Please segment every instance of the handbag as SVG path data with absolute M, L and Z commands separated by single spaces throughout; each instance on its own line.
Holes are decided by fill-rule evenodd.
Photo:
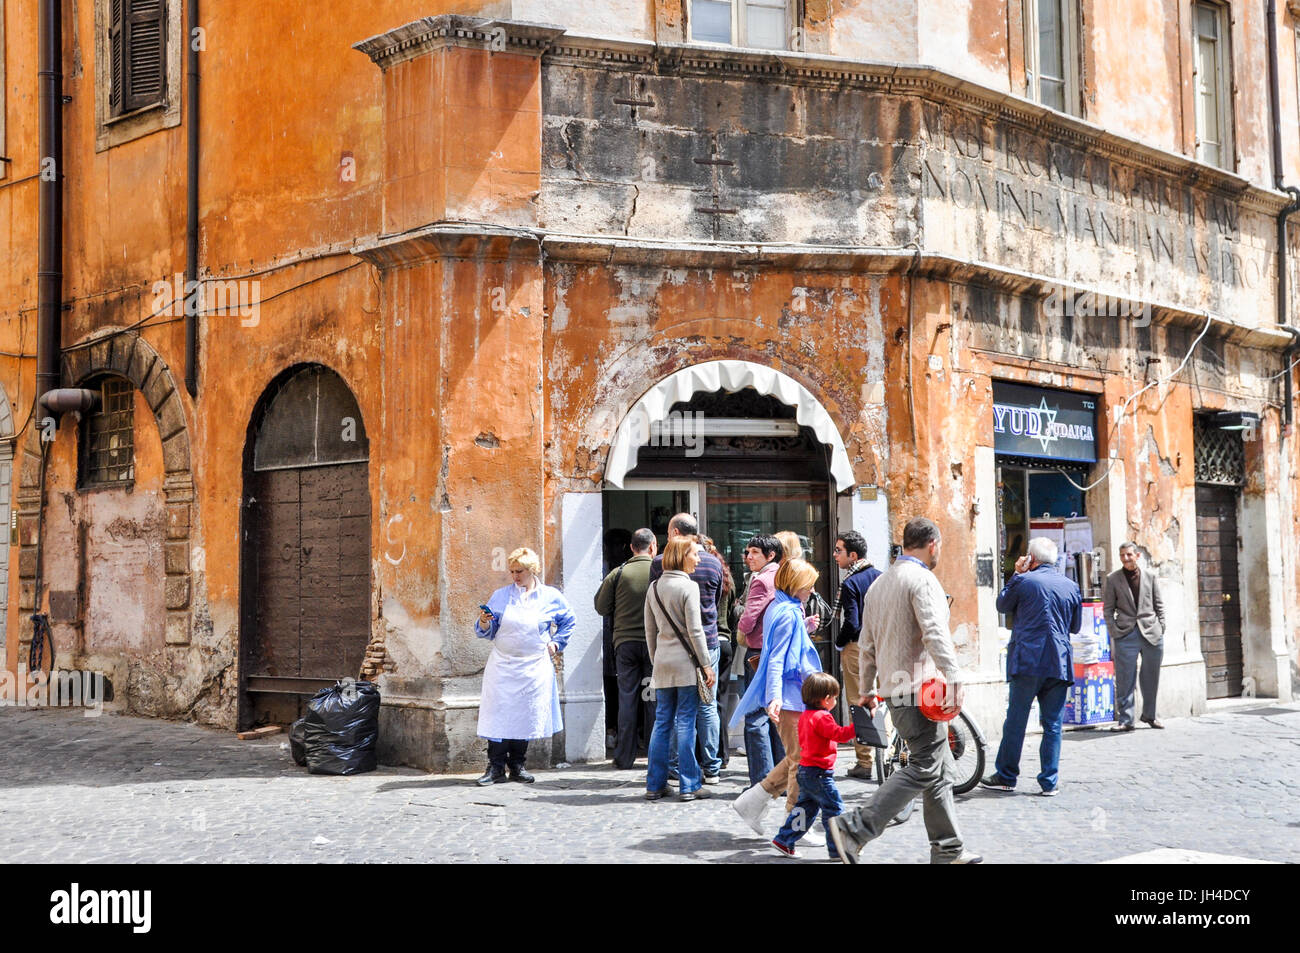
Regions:
M 695 652 L 694 648 L 688 637 L 684 635 L 678 627 L 676 621 L 666 610 L 658 594 L 657 589 L 658 579 L 651 585 L 650 590 L 661 613 L 668 622 L 678 640 L 686 651 L 695 668 L 697 690 L 701 704 L 710 704 L 714 701 L 712 689 L 708 686 L 704 668 Z

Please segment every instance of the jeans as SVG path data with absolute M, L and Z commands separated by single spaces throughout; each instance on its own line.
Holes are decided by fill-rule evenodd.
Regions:
M 697 687 L 693 684 L 684 687 L 660 688 L 655 690 L 656 700 L 655 722 L 648 753 L 647 792 L 664 791 L 667 786 L 671 737 L 675 727 L 680 790 L 683 794 L 697 791 L 702 785 L 701 771 L 694 752 L 697 715 L 700 707 Z
M 785 758 L 785 751 L 776 725 L 771 722 L 765 710 L 760 708 L 746 714 L 744 718 L 744 735 L 750 785 L 759 784 L 772 770 L 774 765 Z M 749 666 L 749 659 L 760 656 L 762 650 L 747 648 L 743 667 L 744 689 L 748 688 L 754 677 L 754 673 Z
M 1136 628 L 1126 634 L 1117 634 L 1113 637 L 1112 646 L 1115 682 L 1115 720 L 1122 725 L 1132 725 L 1134 721 L 1134 689 L 1139 680 L 1139 658 L 1141 659 L 1140 684 L 1142 699 L 1142 720 L 1149 721 L 1156 719 L 1156 703 L 1160 671 L 1163 655 L 1163 644 L 1151 645 Z
M 721 771 L 722 760 L 718 753 L 720 737 L 720 723 L 718 711 L 718 694 L 721 688 L 720 683 L 715 683 L 713 701 L 709 704 L 700 706 L 697 721 L 698 740 L 703 751 L 703 757 L 700 762 L 704 775 L 715 776 Z M 670 740 L 670 750 L 669 771 L 678 771 L 677 739 L 674 733 Z M 717 675 L 719 662 L 720 648 L 709 649 L 709 665 Z
M 800 765 L 797 774 L 799 798 L 774 840 L 791 849 L 814 823 L 820 810 L 824 829 L 828 818 L 838 816 L 844 812 L 844 805 L 833 779 L 833 770 Z M 826 839 L 829 855 L 838 860 L 838 853 L 829 832 Z
M 1059 780 L 1058 774 L 1062 729 L 1062 713 L 1072 683 L 1056 678 L 1024 675 L 1010 677 L 1008 708 L 1001 739 L 995 763 L 999 779 L 1011 785 L 1016 784 L 1029 711 L 1034 699 L 1038 700 L 1043 735 L 1040 744 L 1040 772 L 1037 779 L 1043 790 L 1055 790 Z
M 895 727 L 907 743 L 909 754 L 908 763 L 889 776 L 866 805 L 843 816 L 840 822 L 859 841 L 864 843 L 878 837 L 905 806 L 918 795 L 922 796 L 924 821 L 931 848 L 931 863 L 949 863 L 961 854 L 963 845 L 953 808 L 952 779 L 955 767 L 948 739 L 948 723 L 930 721 L 913 705 L 900 703 L 891 707 Z
M 654 722 L 654 692 L 649 687 L 652 670 L 652 664 L 646 643 L 642 641 L 626 641 L 615 647 L 615 660 L 618 684 L 618 716 L 616 740 L 613 759 L 615 767 L 625 769 L 633 767 L 637 752 L 638 714 L 642 712 L 647 733 Z

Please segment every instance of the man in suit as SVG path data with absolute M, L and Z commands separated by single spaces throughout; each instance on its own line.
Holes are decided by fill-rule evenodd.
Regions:
M 1042 729 L 1038 781 L 1042 795 L 1050 797 L 1058 794 L 1063 709 L 1074 677 L 1070 634 L 1078 632 L 1082 621 L 1082 597 L 1078 586 L 1057 570 L 1058 547 L 1049 537 L 1034 537 L 1028 543 L 1028 554 L 1016 559 L 1014 575 L 1007 582 L 996 602 L 997 611 L 1014 616 L 1011 640 L 1008 646 L 1007 675 L 1009 686 L 1008 706 L 994 772 L 979 782 L 987 789 L 1011 792 L 1016 787 L 1027 721 L 1031 705 L 1037 698 Z
M 1156 716 L 1156 704 L 1165 628 L 1165 610 L 1156 574 L 1140 567 L 1136 543 L 1126 542 L 1118 549 L 1122 568 L 1108 576 L 1103 592 L 1104 612 L 1111 643 L 1116 685 L 1116 731 L 1134 730 L 1134 690 L 1139 678 L 1139 658 L 1141 663 L 1140 678 L 1143 705 L 1141 720 L 1153 728 L 1164 728 Z

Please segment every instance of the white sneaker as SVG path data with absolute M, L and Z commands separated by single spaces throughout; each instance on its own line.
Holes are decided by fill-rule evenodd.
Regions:
M 741 817 L 759 836 L 767 836 L 761 820 L 772 803 L 775 799 L 770 795 L 758 784 L 746 790 L 733 801 L 732 806 Z
M 960 864 L 978 864 L 983 862 L 982 856 L 963 849 L 961 853 L 955 858 L 946 863 L 955 865 Z
M 704 774 L 701 782 L 706 785 L 716 785 L 720 783 L 720 779 L 719 775 L 712 775 Z

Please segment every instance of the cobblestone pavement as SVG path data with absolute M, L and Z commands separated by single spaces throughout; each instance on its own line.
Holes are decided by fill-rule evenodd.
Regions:
M 291 762 L 283 734 L 256 743 L 195 725 L 110 715 L 87 719 L 80 712 L 0 708 L 0 855 L 6 862 L 403 862 L 826 862 L 824 847 L 800 846 L 798 861 L 780 857 L 737 818 L 729 803 L 744 787 L 744 760 L 736 758 L 709 800 L 644 802 L 644 773 L 597 765 L 538 771 L 536 785 L 504 784 L 478 789 L 470 776 L 436 776 L 397 767 L 349 778 L 311 776 Z M 958 815 L 967 844 L 993 862 L 1095 862 L 1180 851 L 1284 862 L 1300 861 L 1300 707 L 1262 700 L 1251 708 L 1167 721 L 1167 730 L 1114 735 L 1101 731 L 1067 731 L 1062 758 L 1062 794 L 1053 800 L 1036 796 L 1032 774 L 1015 795 L 976 792 L 958 800 Z M 911 819 L 865 848 L 864 862 L 920 863 L 929 857 L 919 806 Z M 841 778 L 840 789 L 850 807 L 875 791 L 874 784 Z M 1023 767 L 1036 769 L 1036 739 L 1030 736 Z M 773 834 L 781 819 L 770 812 Z

